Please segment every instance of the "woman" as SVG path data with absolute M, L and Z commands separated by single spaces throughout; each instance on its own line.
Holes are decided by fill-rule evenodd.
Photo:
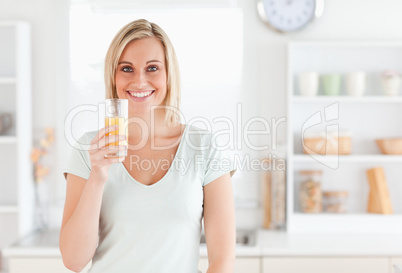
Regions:
M 233 272 L 235 237 L 234 206 L 230 176 L 233 171 L 232 164 L 219 166 L 210 164 L 230 159 L 225 152 L 215 148 L 211 134 L 193 126 L 181 124 L 179 119 L 172 109 L 178 109 L 180 95 L 178 66 L 174 50 L 168 37 L 160 27 L 145 20 L 137 20 L 123 27 L 113 40 L 106 55 L 105 68 L 106 98 L 129 99 L 129 120 L 139 121 L 129 123 L 127 158 L 105 158 L 116 150 L 104 148 L 106 144 L 125 139 L 124 136 L 106 137 L 107 133 L 117 129 L 112 127 L 103 128 L 98 132 L 88 132 L 77 141 L 64 174 L 67 181 L 67 192 L 60 238 L 60 249 L 65 266 L 78 273 L 92 260 L 91 273 L 152 273 L 157 272 L 196 273 L 199 255 L 199 242 L 203 216 L 209 262 L 208 273 L 226 273 Z M 91 144 L 88 150 L 82 148 L 82 144 Z

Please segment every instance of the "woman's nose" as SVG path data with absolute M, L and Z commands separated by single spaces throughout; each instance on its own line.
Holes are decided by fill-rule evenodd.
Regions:
M 133 85 L 138 89 L 140 89 L 146 86 L 147 84 L 147 80 L 146 76 L 144 72 L 138 72 L 134 74 L 133 81 Z

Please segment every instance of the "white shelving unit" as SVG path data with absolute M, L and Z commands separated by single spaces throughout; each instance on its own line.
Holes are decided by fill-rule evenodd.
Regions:
M 334 97 L 326 96 L 307 97 L 297 96 L 293 96 L 292 100 L 295 102 L 316 102 L 333 103 L 337 102 L 348 103 L 396 103 L 402 103 L 402 97 L 396 97 L 374 96 L 355 97 L 343 96 L 332 96 Z
M 402 96 L 392 97 L 383 96 L 380 83 L 380 73 L 384 70 L 391 69 L 402 72 L 402 42 L 349 42 L 313 41 L 315 42 L 295 42 L 288 45 L 288 91 L 287 95 L 288 119 L 287 138 L 288 142 L 287 167 L 287 232 L 292 233 L 402 233 L 402 182 L 402 156 L 382 155 L 374 142 L 376 138 L 402 137 Z M 298 197 L 298 178 L 297 173 L 301 170 L 322 170 L 323 174 L 321 182 L 323 190 L 345 190 L 349 192 L 348 214 L 330 214 L 326 213 L 310 214 L 301 212 Z M 298 73 L 305 71 L 316 71 L 321 74 L 332 73 L 346 74 L 358 70 L 365 71 L 367 76 L 367 87 L 364 96 L 358 97 L 347 96 L 343 82 L 341 94 L 337 96 L 324 96 L 321 84 L 319 94 L 313 97 L 304 97 L 300 95 L 297 82 Z M 303 153 L 301 138 L 303 128 L 324 130 L 329 125 L 337 125 L 340 130 L 349 130 L 352 134 L 352 153 L 348 155 L 327 155 L 314 158 Z M 368 214 L 366 210 L 369 188 L 366 176 L 366 170 L 375 167 L 384 167 L 394 212 L 392 215 Z M 338 117 L 327 122 L 325 109 L 331 105 L 337 109 Z M 322 119 L 322 123 L 311 127 L 305 126 L 317 111 Z
M 327 155 L 324 157 L 320 158 L 320 162 L 329 162 L 338 161 L 342 163 L 353 163 L 353 162 L 357 163 L 361 162 L 378 163 L 395 162 L 393 163 L 402 163 L 402 156 L 396 155 L 372 155 L 369 154 L 365 155 L 342 155 L 338 156 L 332 155 Z M 308 155 L 295 154 L 293 157 L 294 162 L 305 163 L 313 163 L 317 161 L 314 158 Z
M 0 242 L 0 250 L 21 237 L 33 230 L 34 204 L 34 188 L 32 172 L 32 164 L 29 159 L 32 146 L 32 131 L 31 90 L 31 48 L 30 27 L 28 23 L 17 21 L 0 22 L 0 35 L 1 39 L 0 48 L 0 113 L 12 113 L 12 128 L 0 135 Z

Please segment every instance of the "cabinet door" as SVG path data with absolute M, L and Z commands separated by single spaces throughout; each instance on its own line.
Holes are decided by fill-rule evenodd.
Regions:
M 246 273 L 244 272 L 251 273 L 260 273 L 260 258 L 256 257 L 248 258 L 250 257 L 246 258 L 236 258 L 235 263 L 234 269 L 234 273 Z M 208 268 L 208 258 L 200 258 L 198 266 L 199 270 L 203 273 L 206 273 Z
M 263 258 L 262 271 L 264 273 L 332 273 L 389 273 L 389 259 L 385 257 L 384 258 L 374 257 L 358 258 L 336 257 L 301 257 L 283 258 Z
M 9 258 L 9 273 L 68 273 L 74 272 L 69 270 L 63 265 L 62 259 L 58 258 Z M 87 273 L 91 263 L 89 263 L 84 269 L 81 273 Z
M 200 258 L 199 260 L 198 267 L 199 271 L 203 272 L 201 273 L 206 273 L 208 268 L 208 258 Z
M 234 270 L 234 273 L 259 273 L 261 272 L 260 267 L 260 258 L 255 257 L 251 258 L 236 258 Z
M 397 265 L 398 265 L 398 266 L 402 271 L 402 257 L 392 257 L 391 260 L 391 268 L 390 273 L 401 273 L 395 269 L 394 266 Z

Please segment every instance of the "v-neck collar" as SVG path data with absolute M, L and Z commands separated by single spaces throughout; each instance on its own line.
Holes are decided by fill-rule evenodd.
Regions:
M 177 150 L 174 157 L 168 170 L 162 178 L 156 182 L 150 185 L 147 185 L 140 182 L 135 179 L 128 171 L 124 165 L 123 162 L 119 163 L 119 164 L 123 170 L 129 178 L 132 181 L 136 184 L 143 187 L 148 188 L 156 187 L 157 185 L 161 184 L 165 181 L 172 171 L 172 167 L 173 165 L 178 163 L 176 163 L 178 156 L 182 150 L 183 142 L 185 142 L 185 135 L 189 126 L 190 125 L 185 125 L 185 127 L 181 136 L 180 142 Z

